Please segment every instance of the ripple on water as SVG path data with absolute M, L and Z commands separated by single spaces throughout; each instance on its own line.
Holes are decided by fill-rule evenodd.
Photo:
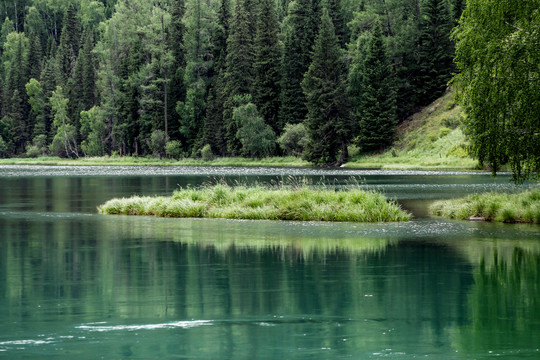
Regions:
M 181 321 L 165 323 L 151 324 L 125 325 L 110 325 L 110 326 L 92 323 L 88 324 L 81 325 L 76 327 L 77 329 L 95 332 L 129 331 L 148 330 L 165 329 L 182 328 L 186 329 L 196 327 L 208 325 L 212 325 L 212 322 L 208 320 L 193 320 L 191 321 Z
M 486 172 L 440 171 L 394 170 L 370 170 L 339 168 L 324 169 L 320 168 L 292 168 L 270 167 L 237 167 L 215 166 L 56 166 L 34 165 L 0 165 L 0 177 L 45 176 L 149 176 L 172 175 L 227 176 L 233 175 L 252 176 L 366 176 L 389 175 L 415 176 L 468 175 L 490 175 Z

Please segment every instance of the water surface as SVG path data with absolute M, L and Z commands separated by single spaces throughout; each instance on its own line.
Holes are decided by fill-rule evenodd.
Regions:
M 540 358 L 540 232 L 537 226 L 446 221 L 427 217 L 426 206 L 435 199 L 454 197 L 476 191 L 516 191 L 508 176 L 493 178 L 484 173 L 391 172 L 350 170 L 234 168 L 162 168 L 26 167 L 0 166 L 0 359 L 172 359 L 176 358 L 325 359 L 429 358 L 440 359 Z M 382 224 L 341 224 L 106 216 L 96 215 L 96 206 L 115 196 L 169 194 L 179 186 L 194 186 L 217 178 L 232 182 L 280 182 L 289 175 L 309 177 L 312 181 L 342 188 L 351 183 L 351 177 L 368 188 L 377 188 L 417 215 L 413 222 Z

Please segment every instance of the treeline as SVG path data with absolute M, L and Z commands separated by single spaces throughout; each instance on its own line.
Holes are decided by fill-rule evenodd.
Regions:
M 240 156 L 299 155 L 316 164 L 338 165 L 347 160 L 347 145 L 356 144 L 364 151 L 377 151 L 391 144 L 395 125 L 420 106 L 426 105 L 443 93 L 452 74 L 453 47 L 449 36 L 464 7 L 465 0 L 88 0 L 6 0 L 0 6 L 0 13 L 4 18 L 0 36 L 0 157 L 53 155 L 67 157 L 117 155 L 202 156 Z

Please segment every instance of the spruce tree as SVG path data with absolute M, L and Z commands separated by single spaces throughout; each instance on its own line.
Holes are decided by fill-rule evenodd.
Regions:
M 68 81 L 73 75 L 76 60 L 78 55 L 80 43 L 80 26 L 78 21 L 76 12 L 72 4 L 70 4 L 66 13 L 62 30 L 59 47 L 57 52 L 60 74 L 59 83 L 65 87 Z
M 206 108 L 206 96 L 209 79 L 210 70 L 212 66 L 212 52 L 211 25 L 209 20 L 213 15 L 213 9 L 209 8 L 204 0 L 190 0 L 186 5 L 184 45 L 186 60 L 186 65 L 184 77 L 184 85 L 186 89 L 186 96 L 184 101 L 178 102 L 176 109 L 181 119 L 180 133 L 183 135 L 185 148 L 188 152 L 193 152 L 196 148 L 199 139 L 202 135 L 202 129 Z
M 450 37 L 453 21 L 450 16 L 448 4 L 446 0 L 426 0 L 422 9 L 421 29 L 418 54 L 419 58 L 418 67 L 418 74 L 415 79 L 416 83 L 417 103 L 424 105 L 428 104 L 443 94 L 452 75 L 453 65 L 453 48 Z
M 260 114 L 266 123 L 271 126 L 275 133 L 280 133 L 282 129 L 278 125 L 279 100 L 280 54 L 280 49 L 278 41 L 278 25 L 275 11 L 274 0 L 261 0 L 259 6 L 257 30 L 255 41 L 255 62 L 254 66 L 255 78 L 253 89 L 253 98 Z
M 366 152 L 370 151 L 381 150 L 392 143 L 396 122 L 396 108 L 395 77 L 387 55 L 383 39 L 381 23 L 377 20 L 365 48 L 366 53 L 364 58 L 359 60 L 359 65 L 351 68 L 349 91 L 357 95 L 356 100 L 355 113 L 359 119 L 359 130 L 358 145 Z M 358 57 L 363 56 L 358 53 Z
M 307 0 L 296 0 L 289 4 L 288 14 L 284 21 L 284 40 L 282 61 L 281 68 L 281 86 L 279 120 L 281 129 L 288 123 L 294 124 L 302 122 L 307 112 L 306 101 L 301 85 L 304 75 L 308 69 L 311 62 L 311 53 L 315 36 L 317 32 L 316 22 L 313 20 L 316 9 L 311 1 Z
M 169 138 L 178 138 L 178 125 L 180 121 L 179 114 L 174 110 L 178 101 L 184 101 L 186 90 L 184 86 L 185 58 L 184 43 L 183 38 L 185 31 L 185 27 L 183 20 L 185 13 L 185 0 L 172 0 L 170 8 L 171 17 L 171 21 L 169 25 L 168 36 L 168 46 L 172 53 L 173 58 L 173 62 L 171 66 L 172 73 L 170 83 L 169 99 L 168 103 L 170 107 L 170 121 L 171 125 L 169 133 Z
M 207 100 L 207 109 L 203 127 L 203 132 L 200 145 L 204 146 L 209 144 L 213 154 L 224 156 L 227 152 L 226 129 L 223 119 L 224 105 L 227 98 L 225 87 L 227 48 L 227 41 L 229 34 L 231 15 L 230 0 L 222 0 L 218 14 L 218 25 L 216 28 L 214 38 L 214 57 L 215 59 L 213 71 L 214 75 L 211 82 Z
M 251 94 L 253 89 L 254 75 L 254 65 L 255 53 L 254 42 L 256 31 L 255 0 L 237 0 L 235 10 L 230 27 L 230 31 L 227 43 L 227 51 L 225 81 L 225 85 L 224 90 L 227 95 L 227 99 L 224 104 L 223 118 L 226 128 L 226 136 L 228 151 L 231 155 L 238 155 L 241 148 L 241 144 L 237 138 L 238 124 L 233 120 L 232 115 L 233 109 L 235 106 L 234 96 L 240 95 Z
M 313 60 L 304 78 L 302 85 L 307 101 L 308 114 L 305 121 L 310 139 L 303 154 L 305 159 L 318 165 L 339 166 L 346 161 L 348 156 L 347 148 L 352 136 L 352 122 L 349 110 L 349 102 L 346 93 L 346 82 L 347 70 L 328 10 L 324 7 L 319 32 L 315 41 L 313 53 Z

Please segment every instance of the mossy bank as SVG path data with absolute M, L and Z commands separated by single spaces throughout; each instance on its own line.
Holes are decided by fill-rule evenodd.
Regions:
M 220 184 L 197 189 L 184 189 L 176 191 L 169 197 L 142 197 L 136 196 L 129 198 L 113 199 L 98 207 L 98 211 L 103 214 L 144 215 L 166 217 L 218 218 L 235 219 L 262 220 L 317 221 L 350 222 L 387 222 L 408 221 L 411 215 L 401 209 L 396 203 L 389 201 L 381 194 L 357 189 L 339 191 L 309 187 L 293 188 L 268 188 L 261 186 L 248 187 L 242 186 L 233 187 Z
M 540 224 L 540 187 L 515 194 L 491 193 L 471 195 L 465 198 L 440 201 L 436 202 L 431 205 L 430 210 L 433 215 L 454 219 L 468 220 L 472 218 L 478 220 L 493 221 L 511 223 L 519 223 L 517 222 Z

